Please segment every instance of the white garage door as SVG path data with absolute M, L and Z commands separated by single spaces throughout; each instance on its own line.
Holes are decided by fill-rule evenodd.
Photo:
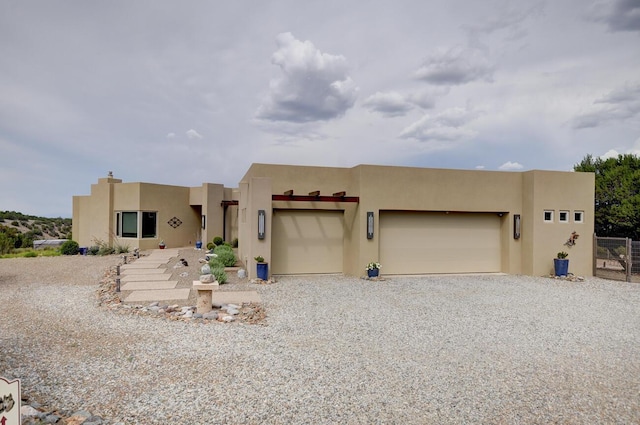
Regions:
M 383 273 L 396 274 L 499 272 L 501 268 L 501 252 L 500 235 L 501 217 L 493 213 L 452 213 L 420 212 L 390 212 L 381 211 L 380 216 L 380 259 Z
M 272 250 L 271 265 L 273 274 L 331 273 L 342 273 L 343 266 L 344 215 L 342 211 L 294 210 L 274 210 L 272 225 Z

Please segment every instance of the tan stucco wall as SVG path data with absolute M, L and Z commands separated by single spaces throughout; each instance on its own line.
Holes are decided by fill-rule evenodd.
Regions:
M 541 171 L 515 172 L 503 172 L 395 167 L 362 165 L 351 168 L 314 167 L 254 164 L 243 178 L 240 189 L 253 193 L 252 182 L 258 178 L 269 178 L 273 194 L 281 194 L 292 189 L 296 195 L 305 195 L 317 189 L 325 196 L 345 189 L 347 196 L 360 196 L 360 204 L 271 201 L 272 209 L 337 209 L 345 211 L 345 274 L 361 275 L 365 264 L 379 259 L 379 233 L 380 211 L 440 211 L 496 213 L 501 217 L 501 267 L 503 272 L 517 274 L 544 275 L 552 272 L 553 260 L 557 252 L 564 250 L 570 253 L 570 272 L 582 275 L 592 275 L 592 265 L 593 201 L 594 175 L 587 173 Z M 254 232 L 242 232 L 244 223 L 240 221 L 240 233 L 247 252 L 253 252 Z M 373 211 L 375 220 L 374 239 L 366 239 L 366 211 Z M 583 236 L 575 247 L 569 248 L 562 245 L 574 230 Z M 520 239 L 513 239 L 513 217 L 520 213 L 522 226 Z M 555 209 L 556 223 L 543 223 L 544 209 Z M 559 210 L 571 211 L 570 224 L 557 223 Z M 584 222 L 573 224 L 574 210 L 584 211 Z M 258 211 L 247 202 L 245 214 L 253 219 Z M 267 256 L 263 247 L 261 255 Z
M 147 183 L 123 183 L 118 178 L 99 179 L 98 184 L 91 185 L 91 196 L 73 196 L 73 237 L 82 246 L 95 245 L 95 240 L 100 240 L 111 244 L 118 243 L 132 248 L 149 249 L 157 248 L 160 241 L 164 241 L 168 247 L 194 246 L 197 239 L 222 234 L 222 208 L 221 204 L 224 194 L 224 185 L 204 183 L 201 187 L 195 188 Z M 115 213 L 121 211 L 157 211 L 157 238 L 117 238 L 115 228 Z M 167 223 L 175 216 L 182 222 L 176 229 Z M 202 229 L 201 213 L 206 215 L 206 229 Z

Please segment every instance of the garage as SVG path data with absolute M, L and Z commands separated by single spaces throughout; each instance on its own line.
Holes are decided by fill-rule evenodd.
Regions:
M 273 213 L 272 226 L 272 246 L 271 265 L 273 274 L 335 273 L 343 273 L 344 213 L 340 210 L 283 210 L 275 209 Z
M 502 217 L 495 213 L 461 213 L 380 211 L 380 260 L 385 274 L 469 273 L 488 272 L 501 272 L 501 244 L 500 232 Z

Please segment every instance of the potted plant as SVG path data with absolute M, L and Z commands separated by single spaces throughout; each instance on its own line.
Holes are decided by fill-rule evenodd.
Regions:
M 568 269 L 569 261 L 567 258 L 569 253 L 562 251 L 557 253 L 557 258 L 554 259 L 554 264 L 555 276 L 568 276 Z
M 257 263 L 257 276 L 258 278 L 266 281 L 268 278 L 268 264 L 264 259 L 262 256 L 257 256 L 253 258 Z
M 381 267 L 380 263 L 376 262 L 370 262 L 366 267 L 366 269 L 368 277 L 378 277 L 379 275 L 379 271 Z
M 165 249 L 165 245 L 166 247 L 164 240 L 161 240 L 159 244 L 159 249 Z
M 200 236 L 200 232 L 196 232 L 195 237 L 196 242 L 195 243 L 195 247 L 197 250 L 201 250 L 202 248 L 202 241 Z

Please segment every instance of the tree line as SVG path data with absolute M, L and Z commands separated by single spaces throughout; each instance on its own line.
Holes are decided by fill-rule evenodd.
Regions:
M 596 235 L 610 237 L 627 237 L 640 241 L 640 157 L 630 154 L 621 154 L 616 157 L 604 159 L 588 155 L 579 163 L 574 166 L 574 172 L 595 172 L 595 210 L 594 225 Z

